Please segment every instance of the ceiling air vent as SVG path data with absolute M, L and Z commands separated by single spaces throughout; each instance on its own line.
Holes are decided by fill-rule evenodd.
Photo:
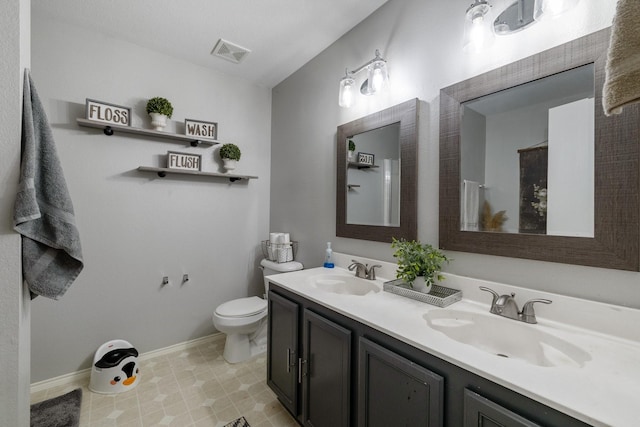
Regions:
M 238 45 L 229 42 L 223 39 L 220 39 L 215 46 L 211 54 L 222 58 L 237 64 L 243 61 L 244 59 L 251 51 Z

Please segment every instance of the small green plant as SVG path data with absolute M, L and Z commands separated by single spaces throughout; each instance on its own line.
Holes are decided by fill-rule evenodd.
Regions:
M 419 276 L 425 276 L 425 284 L 433 284 L 436 277 L 442 281 L 445 278 L 440 273 L 443 263 L 448 263 L 449 259 L 439 250 L 428 244 L 422 244 L 416 240 L 408 241 L 404 239 L 397 240 L 393 237 L 391 247 L 396 250 L 393 255 L 397 260 L 398 267 L 396 271 L 396 277 L 402 280 L 412 286 L 414 279 Z
M 348 151 L 355 151 L 355 144 L 353 140 L 351 139 L 349 139 L 348 142 Z
M 158 97 L 150 98 L 147 103 L 146 108 L 147 113 L 157 113 L 165 115 L 169 118 L 171 118 L 173 111 L 173 107 L 171 103 L 166 98 Z
M 228 143 L 221 146 L 219 153 L 221 158 L 224 159 L 236 160 L 240 160 L 241 155 L 241 151 L 237 145 Z

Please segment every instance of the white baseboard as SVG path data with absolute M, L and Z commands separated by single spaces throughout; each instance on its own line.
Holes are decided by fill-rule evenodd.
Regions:
M 222 333 L 216 333 L 211 335 L 187 341 L 163 348 L 147 352 L 139 355 L 139 360 L 143 361 L 182 350 L 186 350 L 209 342 L 222 341 L 227 337 Z M 86 380 L 88 382 L 91 372 L 91 368 L 81 370 L 31 384 L 29 392 L 34 393 L 54 387 L 63 386 L 68 384 L 75 383 Z

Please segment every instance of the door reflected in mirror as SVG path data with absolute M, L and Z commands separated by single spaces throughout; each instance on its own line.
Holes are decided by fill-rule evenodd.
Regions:
M 485 231 L 583 237 L 594 237 L 594 64 L 589 64 L 462 103 L 460 176 L 461 212 L 460 227 L 462 231 Z
M 399 142 L 400 122 L 354 135 L 347 139 L 348 160 L 347 179 L 347 224 L 369 225 L 376 226 L 400 226 L 400 146 Z

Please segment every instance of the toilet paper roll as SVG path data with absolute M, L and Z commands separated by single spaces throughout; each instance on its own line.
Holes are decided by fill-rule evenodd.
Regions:
M 281 263 L 293 261 L 293 251 L 291 246 L 287 245 L 279 250 L 278 253 L 278 262 Z
M 276 243 L 280 243 L 279 241 L 280 235 L 283 233 L 272 232 L 271 234 L 270 232 L 269 239 L 270 243 L 274 244 Z
M 282 232 L 283 236 L 282 235 L 283 241 L 281 242 L 287 244 L 290 243 L 290 233 L 283 233 Z

